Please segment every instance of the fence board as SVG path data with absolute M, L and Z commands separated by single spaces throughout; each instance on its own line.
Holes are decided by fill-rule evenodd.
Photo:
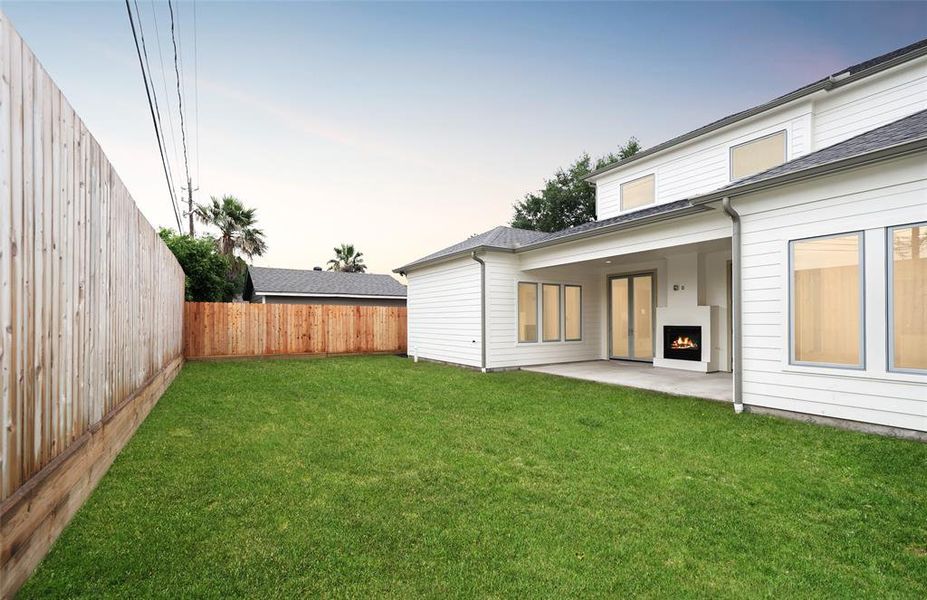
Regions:
M 143 216 L 99 146 L 55 84 L 4 15 L 0 11 L 0 502 L 0 596 L 7 597 L 25 579 L 138 424 L 140 398 L 146 401 L 145 414 L 182 363 L 184 272 Z M 66 456 L 73 456 L 90 437 L 103 441 L 94 449 L 105 454 L 105 460 L 88 461 L 66 476 L 85 482 L 75 487 L 52 485 Z M 118 430 L 109 425 L 120 411 L 125 415 Z M 35 505 L 29 499 L 37 494 L 47 499 L 47 504 Z M 54 511 L 55 518 L 38 519 L 39 511 Z M 10 515 L 30 516 L 25 520 L 11 520 Z
M 186 302 L 184 309 L 184 353 L 186 358 L 320 354 L 405 353 L 407 308 L 403 307 L 328 305 L 222 303 Z

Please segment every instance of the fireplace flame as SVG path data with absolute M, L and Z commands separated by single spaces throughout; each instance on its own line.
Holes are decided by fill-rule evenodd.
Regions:
M 671 342 L 671 349 L 677 350 L 688 349 L 698 349 L 698 344 L 688 336 L 680 336 Z

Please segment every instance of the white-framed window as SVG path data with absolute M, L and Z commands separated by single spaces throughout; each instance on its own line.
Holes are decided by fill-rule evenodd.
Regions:
M 582 287 L 578 285 L 569 285 L 564 285 L 564 337 L 565 341 L 578 341 L 582 340 Z
M 787 130 L 782 130 L 730 147 L 730 180 L 734 181 L 766 170 L 787 161 Z
M 859 369 L 864 369 L 864 244 L 862 231 L 789 241 L 790 359 L 791 364 L 824 366 Z
M 622 211 L 652 204 L 655 202 L 655 174 L 651 174 L 625 182 L 620 185 L 620 207 Z
M 538 342 L 538 284 L 529 282 L 518 282 L 518 342 Z
M 542 341 L 547 342 L 560 341 L 561 306 L 560 295 L 560 284 L 555 284 L 543 283 L 542 286 Z
M 888 367 L 891 371 L 927 373 L 927 293 L 927 221 L 915 224 L 890 227 L 887 231 L 888 291 Z

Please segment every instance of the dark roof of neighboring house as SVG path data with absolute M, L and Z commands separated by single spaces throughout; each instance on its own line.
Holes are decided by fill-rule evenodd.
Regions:
M 764 103 L 722 118 L 706 125 L 639 152 L 627 158 L 606 165 L 593 171 L 586 176 L 586 180 L 593 179 L 605 173 L 702 135 L 709 132 L 737 122 L 820 90 L 832 89 L 863 78 L 894 66 L 927 54 L 927 37 L 909 45 L 840 70 L 826 77 Z
M 249 266 L 249 278 L 255 294 L 308 294 L 324 296 L 341 296 L 348 297 L 377 296 L 399 298 L 405 298 L 407 294 L 405 286 L 389 275 L 383 274 L 353 273 L 292 269 L 272 268 Z
M 881 154 L 897 155 L 907 150 L 917 150 L 927 142 L 927 110 L 923 110 L 901 119 L 812 153 L 807 154 L 757 174 L 743 178 L 728 185 L 693 199 L 695 203 L 700 203 L 777 184 L 798 176 L 813 176 L 846 166 L 846 162 Z

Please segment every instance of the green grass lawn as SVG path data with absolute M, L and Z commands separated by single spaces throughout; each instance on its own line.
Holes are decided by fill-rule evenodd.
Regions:
M 927 445 L 752 415 L 735 416 L 728 405 L 523 372 L 486 374 L 392 357 L 188 363 L 21 593 L 21 597 L 204 597 L 393 596 L 460 597 L 693 596 L 838 596 L 927 597 Z

